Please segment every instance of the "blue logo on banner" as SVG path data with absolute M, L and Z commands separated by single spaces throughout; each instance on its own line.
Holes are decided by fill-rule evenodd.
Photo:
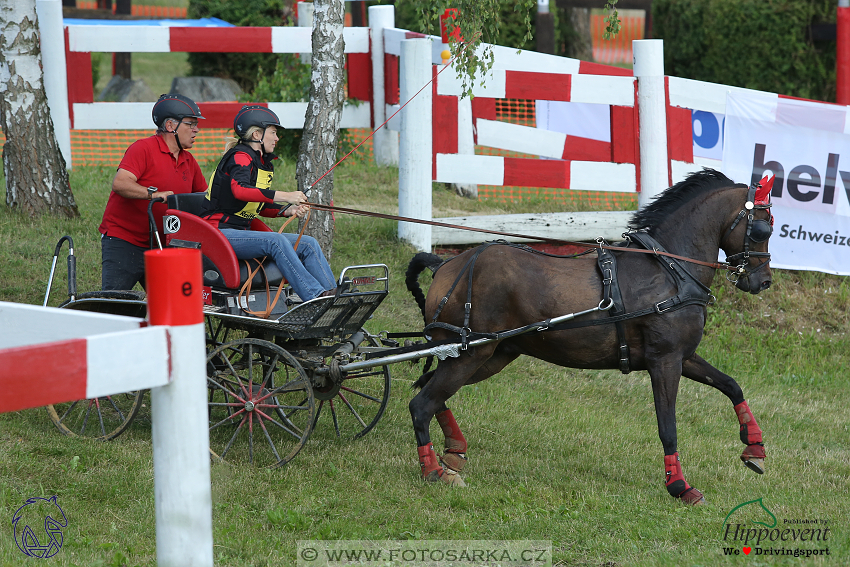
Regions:
M 68 523 L 65 514 L 57 502 L 57 495 L 48 499 L 37 497 L 30 498 L 15 513 L 12 520 L 15 540 L 18 547 L 24 554 L 37 558 L 48 558 L 54 556 L 61 548 L 63 544 L 63 535 L 61 529 L 67 527 Z M 32 529 L 31 525 L 37 526 L 38 533 Z M 43 525 L 43 534 L 41 529 Z

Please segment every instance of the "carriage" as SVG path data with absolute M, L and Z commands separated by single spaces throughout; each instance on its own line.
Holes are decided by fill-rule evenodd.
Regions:
M 363 327 L 389 292 L 389 269 L 383 264 L 348 266 L 340 273 L 338 294 L 304 301 L 294 293 L 272 261 L 239 262 L 225 238 L 199 216 L 202 193 L 169 196 L 163 223 L 167 246 L 198 248 L 202 251 L 207 361 L 207 385 L 211 451 L 216 459 L 248 461 L 260 466 L 279 467 L 295 457 L 310 437 L 315 427 L 328 425 L 337 438 L 359 438 L 371 431 L 384 413 L 390 395 L 391 379 L 387 364 L 342 373 L 338 367 L 359 360 L 383 346 L 380 338 Z M 114 396 L 50 405 L 47 409 L 51 420 L 63 434 L 106 440 L 118 437 L 149 404 L 144 390 Z M 76 295 L 73 243 L 69 257 L 69 298 L 59 307 L 143 318 L 147 312 L 142 291 L 96 291 Z M 272 230 L 259 219 L 253 220 L 252 230 Z M 63 240 L 57 245 L 53 268 Z M 396 344 L 384 337 L 385 344 Z

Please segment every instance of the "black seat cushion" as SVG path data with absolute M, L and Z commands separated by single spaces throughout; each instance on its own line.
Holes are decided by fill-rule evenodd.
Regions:
M 167 197 L 167 207 L 170 209 L 184 211 L 197 216 L 200 216 L 203 210 L 203 204 L 205 200 L 205 193 L 200 192 L 196 193 L 172 194 Z

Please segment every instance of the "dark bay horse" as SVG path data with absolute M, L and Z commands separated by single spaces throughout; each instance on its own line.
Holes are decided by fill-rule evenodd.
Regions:
M 703 494 L 686 483 L 678 457 L 675 405 L 681 375 L 716 388 L 730 399 L 740 425 L 740 438 L 746 446 L 741 458 L 748 467 L 762 474 L 765 455 L 761 432 L 736 381 L 709 364 L 696 353 L 706 320 L 706 306 L 713 298 L 709 293 L 720 248 L 726 252 L 732 281 L 743 291 L 756 294 L 772 284 L 767 243 L 772 231 L 773 218 L 769 210 L 770 182 L 751 186 L 736 184 L 719 172 L 706 169 L 675 185 L 633 216 L 631 226 L 638 228 L 621 246 L 660 251 L 652 254 L 610 250 L 614 263 L 602 265 L 595 254 L 575 258 L 555 257 L 505 243 L 491 243 L 468 251 L 438 266 L 426 299 L 416 279 L 425 268 L 441 264 L 441 258 L 429 253 L 416 254 L 408 269 L 407 284 L 422 309 L 428 333 L 434 341 L 463 342 L 467 349 L 439 361 L 436 368 L 422 375 L 414 386 L 422 388 L 409 404 L 423 479 L 463 485 L 458 473 L 466 463 L 467 443 L 445 402 L 462 387 L 494 376 L 523 353 L 567 368 L 645 370 L 650 374 L 660 440 L 664 449 L 665 485 L 670 495 L 692 505 L 704 502 Z M 504 338 L 497 333 L 600 306 L 597 310 L 563 325 Z M 435 414 L 445 437 L 445 452 L 438 459 L 430 439 L 429 425 Z M 467 343 L 476 337 L 490 337 L 492 342 L 476 345 Z M 618 285 L 611 287 L 611 265 Z M 697 261 L 677 260 L 672 254 Z

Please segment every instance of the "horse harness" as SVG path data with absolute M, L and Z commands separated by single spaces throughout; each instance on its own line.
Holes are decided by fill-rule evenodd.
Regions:
M 637 311 L 627 311 L 619 286 L 616 258 L 610 251 L 619 247 L 627 248 L 633 243 L 649 250 L 666 253 L 662 245 L 645 231 L 638 230 L 625 233 L 625 242 L 617 247 L 611 246 L 601 238 L 597 240 L 597 265 L 602 277 L 603 296 L 598 309 L 609 313 L 607 318 L 584 321 L 572 321 L 550 325 L 547 321 L 500 333 L 487 333 L 473 332 L 469 326 L 472 307 L 472 282 L 476 260 L 485 249 L 495 245 L 509 246 L 537 254 L 560 257 L 555 255 L 538 251 L 523 245 L 500 241 L 487 242 L 478 248 L 460 271 L 446 294 L 438 305 L 431 322 L 424 329 L 426 336 L 434 329 L 444 329 L 461 335 L 461 350 L 467 350 L 470 340 L 480 338 L 506 338 L 530 331 L 556 331 L 601 325 L 614 324 L 617 333 L 619 364 L 619 370 L 625 374 L 630 373 L 629 350 L 622 321 L 655 313 L 660 314 L 674 311 L 690 305 L 707 305 L 713 303 L 714 298 L 709 289 L 692 275 L 679 260 L 658 254 L 654 256 L 672 277 L 679 292 L 674 296 Z M 464 306 L 464 319 L 461 327 L 436 320 L 465 273 L 467 277 L 467 297 Z
M 755 183 L 749 187 L 747 198 L 744 207 L 739 213 L 724 235 L 724 239 L 728 237 L 738 224 L 746 217 L 747 225 L 743 251 L 726 258 L 726 262 L 730 264 L 734 261 L 739 261 L 734 271 L 727 272 L 726 277 L 731 283 L 736 283 L 740 277 L 754 273 L 767 265 L 770 260 L 770 254 L 766 252 L 760 252 L 750 251 L 750 242 L 760 243 L 769 239 L 773 231 L 774 218 L 771 213 L 769 220 L 760 219 L 756 220 L 753 214 L 755 210 L 769 210 L 772 206 L 769 200 L 769 193 L 773 183 L 772 179 L 763 186 L 764 178 L 761 183 Z M 748 264 L 750 257 L 766 259 L 755 269 L 749 271 Z
M 430 330 L 441 328 L 459 334 L 461 338 L 461 349 L 466 351 L 471 338 L 503 339 L 527 332 L 564 330 L 614 323 L 617 334 L 619 361 L 619 368 L 624 375 L 631 372 L 629 350 L 622 322 L 654 313 L 659 315 L 693 305 L 707 306 L 715 301 L 710 289 L 690 273 L 682 261 L 711 266 L 709 263 L 681 257 L 670 253 L 645 230 L 630 230 L 624 234 L 625 242 L 613 247 L 601 238 L 596 239 L 597 264 L 602 277 L 603 295 L 597 310 L 609 312 L 607 318 L 585 321 L 569 321 L 550 325 L 549 320 L 498 333 L 474 333 L 469 326 L 472 303 L 472 286 L 475 261 L 485 249 L 493 245 L 505 245 L 548 256 L 563 257 L 538 251 L 526 246 L 501 240 L 486 242 L 475 251 L 438 305 L 430 324 L 426 325 L 424 333 L 427 338 Z M 677 286 L 677 294 L 650 307 L 630 312 L 626 310 L 619 287 L 616 258 L 610 251 L 621 248 L 626 251 L 633 242 L 655 257 L 672 277 Z M 773 181 L 765 178 L 749 187 L 745 204 L 724 235 L 724 240 L 745 217 L 747 222 L 743 251 L 727 257 L 726 262 L 740 261 L 725 277 L 734 284 L 740 277 L 749 275 L 763 268 L 769 263 L 770 253 L 750 251 L 750 242 L 759 243 L 768 240 L 772 234 L 774 219 L 771 213 L 769 220 L 754 219 L 754 210 L 770 209 L 769 197 Z M 468 273 L 467 298 L 464 308 L 464 319 L 462 327 L 436 321 L 464 273 Z M 765 259 L 753 270 L 748 269 L 750 257 Z M 445 262 L 433 269 L 435 273 Z

